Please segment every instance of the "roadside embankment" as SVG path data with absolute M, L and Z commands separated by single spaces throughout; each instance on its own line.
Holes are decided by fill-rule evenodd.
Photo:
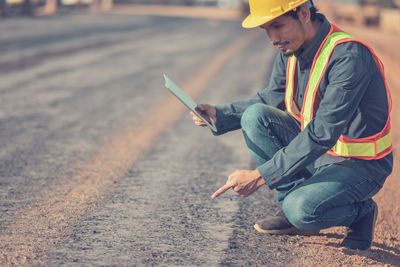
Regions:
M 317 8 L 331 19 L 339 23 L 350 23 L 357 26 L 371 26 L 376 27 L 385 32 L 394 33 L 400 33 L 400 8 L 390 8 L 386 7 L 381 3 L 380 5 L 376 2 L 366 3 L 365 5 L 361 5 L 354 3 L 345 3 L 341 2 L 337 3 L 329 0 L 323 1 L 322 0 L 317 3 Z

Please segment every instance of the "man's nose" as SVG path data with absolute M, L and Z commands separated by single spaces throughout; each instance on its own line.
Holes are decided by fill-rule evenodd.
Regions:
M 271 43 L 275 46 L 280 43 L 280 39 L 278 34 L 272 30 L 266 30 L 268 36 Z

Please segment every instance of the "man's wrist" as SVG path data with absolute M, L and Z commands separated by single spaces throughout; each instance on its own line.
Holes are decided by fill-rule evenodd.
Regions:
M 258 185 L 262 185 L 265 184 L 265 181 L 257 169 L 255 169 L 254 172 L 255 178 L 256 176 L 257 183 Z

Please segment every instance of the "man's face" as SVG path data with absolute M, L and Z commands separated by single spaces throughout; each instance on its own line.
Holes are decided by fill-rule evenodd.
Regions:
M 306 31 L 304 26 L 299 19 L 297 20 L 290 16 L 286 15 L 283 15 L 271 21 L 266 23 L 260 27 L 266 30 L 266 31 L 271 43 L 283 52 L 284 54 L 289 55 L 297 51 L 302 47 L 306 40 Z

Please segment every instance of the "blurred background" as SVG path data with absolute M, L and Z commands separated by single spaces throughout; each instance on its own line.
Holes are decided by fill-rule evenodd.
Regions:
M 0 13 L 3 17 L 16 14 L 35 15 L 54 14 L 61 11 L 86 8 L 93 11 L 98 10 L 106 11 L 112 9 L 114 5 L 140 4 L 153 5 L 173 5 L 196 6 L 213 6 L 221 8 L 238 8 L 246 13 L 248 9 L 248 5 L 246 0 L 0 0 Z M 373 25 L 380 25 L 386 29 L 396 30 L 396 26 L 400 25 L 398 10 L 400 6 L 400 0 L 317 0 L 316 3 L 320 8 L 330 15 L 337 21 L 345 21 L 358 24 Z
M 226 177 L 234 170 L 256 168 L 238 131 L 216 139 L 207 129 L 199 129 L 194 126 L 186 109 L 164 88 L 163 73 L 167 74 L 199 103 L 220 104 L 250 97 L 267 85 L 276 52 L 261 29 L 247 30 L 241 28 L 241 21 L 249 11 L 247 0 L 0 0 L 0 265 L 90 266 L 94 265 L 213 266 L 397 266 L 400 261 L 400 183 L 397 157 L 394 171 L 376 199 L 380 208 L 373 249 L 363 254 L 339 253 L 338 246 L 344 230 L 330 229 L 318 238 L 260 236 L 251 228 L 254 222 L 277 209 L 274 193 L 264 187 L 248 198 L 242 199 L 228 192 L 215 201 L 209 201 L 210 195 L 226 181 Z M 392 127 L 395 153 L 400 147 L 400 120 L 398 108 L 400 93 L 400 0 L 314 0 L 315 5 L 332 21 L 348 32 L 372 46 L 385 65 L 387 78 L 393 97 Z

